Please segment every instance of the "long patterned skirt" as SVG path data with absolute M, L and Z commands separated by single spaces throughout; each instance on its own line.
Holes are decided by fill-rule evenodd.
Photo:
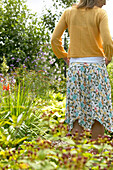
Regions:
M 68 70 L 67 81 L 67 87 L 66 108 L 66 122 L 68 123 L 70 131 L 71 131 L 73 127 L 73 123 L 78 119 L 78 123 L 85 129 L 91 130 L 91 128 L 95 120 L 99 121 L 105 128 L 107 130 L 110 132 L 113 132 L 113 114 L 111 98 L 111 88 L 108 75 L 107 69 L 105 64 L 91 63 L 71 63 Z

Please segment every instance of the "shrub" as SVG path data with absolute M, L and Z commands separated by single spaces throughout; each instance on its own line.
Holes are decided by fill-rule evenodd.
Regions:
M 28 58 L 30 63 L 26 66 L 30 68 L 31 68 L 31 64 L 30 64 L 39 51 L 42 45 L 43 45 L 49 42 L 50 38 L 48 32 L 45 28 L 42 21 L 38 18 L 37 20 L 37 14 L 31 14 L 30 10 L 27 7 L 25 3 L 27 1 L 23 0 L 3 0 L 2 5 L 1 11 L 0 12 L 1 16 L 2 16 L 0 25 L 1 29 L 1 39 L 0 46 L 1 44 L 0 53 L 0 64 L 3 60 L 2 59 L 3 55 L 6 57 L 8 66 L 12 67 L 15 66 L 20 66 L 20 64 L 23 64 L 27 57 Z

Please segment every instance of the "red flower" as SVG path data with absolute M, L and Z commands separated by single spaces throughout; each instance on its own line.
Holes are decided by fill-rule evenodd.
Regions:
M 6 88 L 6 87 L 3 83 L 3 90 L 7 89 Z
M 8 83 L 6 91 L 7 90 L 8 92 L 9 88 L 9 83 Z
M 7 86 L 6 87 L 3 83 L 3 90 L 7 90 L 8 92 L 9 88 L 9 82 Z

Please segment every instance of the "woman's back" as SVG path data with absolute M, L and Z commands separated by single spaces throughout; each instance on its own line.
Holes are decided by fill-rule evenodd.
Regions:
M 105 16 L 105 12 L 101 9 L 97 7 L 95 7 L 92 9 L 77 9 L 76 7 L 72 7 L 66 11 L 68 13 L 66 14 L 65 15 L 65 19 L 68 26 L 68 29 L 70 37 L 70 51 L 68 55 L 72 57 L 85 57 L 100 56 L 104 56 L 103 50 L 102 47 L 102 40 L 100 34 L 100 23 Z
M 105 10 L 102 9 L 96 6 L 90 9 L 81 8 L 79 9 L 75 6 L 74 5 L 73 7 L 66 9 L 62 15 L 53 33 L 52 38 L 52 44 L 53 50 L 57 57 L 60 58 L 66 58 L 64 57 L 72 58 L 81 57 L 79 58 L 88 57 L 92 57 L 105 56 L 104 52 L 108 54 L 107 55 L 108 59 L 111 59 L 111 57 L 113 53 L 112 41 L 110 33 L 108 26 L 108 19 Z M 70 43 L 68 51 L 68 53 L 66 54 L 60 43 L 61 39 L 60 39 L 62 34 L 67 27 L 69 32 L 70 38 Z M 61 48 L 54 49 L 56 48 L 58 43 Z M 106 52 L 106 48 L 111 48 L 111 53 L 109 49 L 107 52 Z

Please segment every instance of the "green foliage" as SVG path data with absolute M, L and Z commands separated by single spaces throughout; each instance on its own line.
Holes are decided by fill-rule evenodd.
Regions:
M 113 102 L 113 60 L 107 67 L 107 69 L 110 81 L 111 87 L 111 92 L 112 104 Z
M 23 169 L 40 169 L 40 170 L 45 168 L 48 169 L 56 169 L 60 170 L 69 169 L 75 170 L 73 169 L 87 169 L 85 170 L 94 169 L 107 169 L 112 170 L 113 164 L 112 153 L 113 155 L 113 146 L 112 141 L 110 141 L 108 135 L 103 138 L 99 138 L 98 141 L 102 143 L 99 146 L 95 145 L 95 141 L 91 141 L 90 139 L 85 139 L 89 137 L 89 132 L 84 132 L 84 134 L 80 139 L 79 143 L 76 142 L 76 137 L 77 133 L 73 138 L 69 134 L 67 137 L 63 137 L 60 133 L 60 136 L 56 131 L 52 134 L 54 135 L 55 133 L 55 137 L 51 140 L 43 139 L 39 137 L 37 139 L 30 142 L 26 142 L 26 141 L 22 144 L 20 145 L 18 149 L 12 148 L 14 149 L 1 150 L 0 153 L 0 159 L 2 159 L 2 161 L 0 161 L 0 167 L 2 168 Z M 59 128 L 59 131 L 65 131 L 64 126 L 60 125 L 57 129 L 58 130 Z M 98 150 L 98 155 L 91 151 L 91 149 L 95 149 Z M 56 140 L 56 134 L 58 138 L 59 135 L 59 140 Z
M 1 65 L 1 70 L 4 76 L 6 75 L 9 69 L 9 66 L 7 66 L 6 59 L 4 55 L 3 58 L 3 63 Z
M 0 58 L 0 62 L 2 62 L 2 57 L 5 56 L 7 60 L 9 66 L 19 66 L 24 63 L 26 58 L 29 56 L 30 60 L 29 59 L 30 63 L 32 62 L 34 58 L 40 50 L 41 46 L 49 42 L 50 38 L 48 34 L 48 31 L 46 31 L 42 21 L 38 18 L 37 20 L 37 14 L 31 14 L 30 10 L 28 9 L 26 5 L 25 0 L 3 0 L 3 7 L 1 10 L 2 21 L 0 22 L 1 34 L 1 39 Z M 26 66 L 30 68 L 30 64 Z
M 50 39 L 49 30 L 51 30 L 56 25 L 52 26 L 51 23 L 54 23 L 56 16 L 52 17 L 52 13 L 49 9 L 49 13 L 48 18 L 46 13 L 44 13 L 42 18 L 37 19 L 37 15 L 35 14 L 31 14 L 29 10 L 27 8 L 24 0 L 14 0 L 16 1 L 8 0 L 3 0 L 4 4 L 4 6 L 1 11 L 2 13 L 2 21 L 0 27 L 1 25 L 1 36 L 0 61 L 2 64 L 3 58 L 3 56 L 5 56 L 7 61 L 7 65 L 10 66 L 9 72 L 13 68 L 18 67 L 25 67 L 30 70 L 30 69 L 38 71 L 40 70 L 44 70 L 48 76 L 52 76 L 53 79 L 58 79 L 60 76 L 61 80 L 62 78 L 61 73 L 62 73 L 63 75 L 63 69 L 62 69 L 64 64 L 63 60 L 58 60 L 54 55 L 50 46 Z M 58 71 L 62 71 L 61 72 L 60 74 L 55 75 Z M 46 21 L 47 25 L 43 23 L 45 23 Z M 50 25 L 50 29 L 49 29 L 49 25 Z M 54 65 L 57 64 L 58 66 Z
M 9 72 L 13 68 L 18 67 L 25 67 L 28 69 L 37 70 L 35 71 L 43 70 L 47 72 L 45 73 L 49 75 L 47 76 L 52 76 L 53 79 L 63 79 L 64 69 L 63 71 L 64 64 L 63 60 L 58 60 L 54 55 L 51 48 L 50 43 L 50 32 L 53 32 L 53 30 L 55 26 L 55 21 L 57 21 L 58 17 L 57 15 L 52 13 L 50 9 L 48 9 L 44 12 L 42 17 L 38 18 L 36 14 L 31 14 L 30 10 L 28 9 L 24 0 L 3 0 L 3 7 L 1 10 L 2 21 L 0 25 L 1 29 L 1 39 L 0 58 L 0 62 L 1 64 L 3 60 L 3 56 L 5 56 L 7 61 L 7 65 L 10 66 Z M 62 73 L 59 74 L 58 71 Z M 54 62 L 52 61 L 55 60 Z
M 9 147 L 19 145 L 17 144 L 28 138 L 29 134 L 29 130 L 28 126 L 30 122 L 29 118 L 30 119 L 32 111 L 31 107 L 32 101 L 28 93 L 29 93 L 29 89 L 26 89 L 25 85 L 23 84 L 25 83 L 24 80 L 21 84 L 20 81 L 17 86 L 17 83 L 16 83 L 12 85 L 11 84 L 9 85 L 10 89 L 9 90 L 5 90 L 5 88 L 1 93 L 2 101 L 0 104 L 0 119 L 1 123 L 0 126 L 2 130 L 3 136 L 1 140 L 1 144 L 3 144 L 3 147 Z M 24 136 L 28 135 L 27 136 L 27 137 Z
M 77 0 L 71 0 L 65 1 L 67 0 L 52 0 L 54 3 L 55 8 L 58 9 L 60 5 L 62 8 L 65 8 L 69 7 L 74 4 L 75 4 Z
M 1 125 L 0 123 L 1 132 L 0 130 L 1 136 L 1 142 L 2 148 L 11 147 L 17 147 L 20 143 L 26 139 L 27 140 L 31 140 L 35 137 L 39 135 L 42 136 L 48 131 L 49 133 L 50 125 L 60 120 L 56 118 L 60 116 L 59 115 L 58 112 L 63 114 L 64 117 L 64 113 L 61 112 L 59 108 L 59 104 L 58 103 L 58 108 L 56 108 L 57 106 L 56 101 L 55 104 L 54 101 L 58 100 L 59 101 L 63 101 L 64 97 L 59 95 L 58 93 L 54 99 L 53 97 L 53 93 L 50 95 L 51 82 L 50 84 L 49 81 L 50 79 L 46 76 L 45 75 L 44 71 L 40 70 L 39 72 L 31 71 L 27 71 L 26 68 L 21 67 L 16 69 L 16 71 L 9 74 L 4 73 L 6 74 L 1 75 L 0 81 L 0 90 L 1 88 L 0 95 L 0 117 Z M 55 122 L 54 120 L 54 116 L 48 124 L 47 120 L 43 122 L 42 116 L 44 111 L 44 102 L 46 106 L 47 104 L 52 105 L 54 103 L 53 112 L 55 108 L 56 110 Z M 5 62 L 5 66 L 7 66 L 6 61 Z M 49 100 L 49 103 L 46 102 Z M 47 115 L 49 114 L 48 112 Z
M 1 75 L 0 84 L 0 97 L 1 95 L 0 102 L 0 168 L 15 169 L 45 169 L 56 169 L 60 170 L 67 169 L 84 169 L 89 170 L 90 168 L 95 169 L 100 169 L 109 168 L 109 170 L 112 170 L 113 164 L 112 156 L 113 154 L 113 140 L 110 134 L 103 137 L 98 137 L 98 142 L 100 145 L 96 145 L 94 140 L 91 140 L 91 134 L 89 131 L 85 131 L 80 137 L 79 141 L 76 140 L 77 134 L 76 132 L 73 136 L 68 132 L 67 126 L 65 122 L 65 93 L 66 88 L 65 86 L 66 82 L 56 81 L 56 86 L 59 93 L 55 93 L 55 91 L 51 90 L 51 83 L 49 83 L 49 79 L 45 75 L 43 71 L 38 72 L 32 71 L 27 71 L 26 68 L 21 67 L 16 69 L 16 72 L 10 74 Z M 7 86 L 9 83 L 9 88 L 5 88 L 3 85 Z M 61 86 L 63 94 L 60 92 Z
M 41 18 L 43 21 L 46 28 L 52 33 L 54 30 L 55 26 L 55 22 L 57 19 L 59 15 L 56 13 L 54 15 L 50 9 L 45 9 L 47 10 L 45 14 L 43 14 Z

